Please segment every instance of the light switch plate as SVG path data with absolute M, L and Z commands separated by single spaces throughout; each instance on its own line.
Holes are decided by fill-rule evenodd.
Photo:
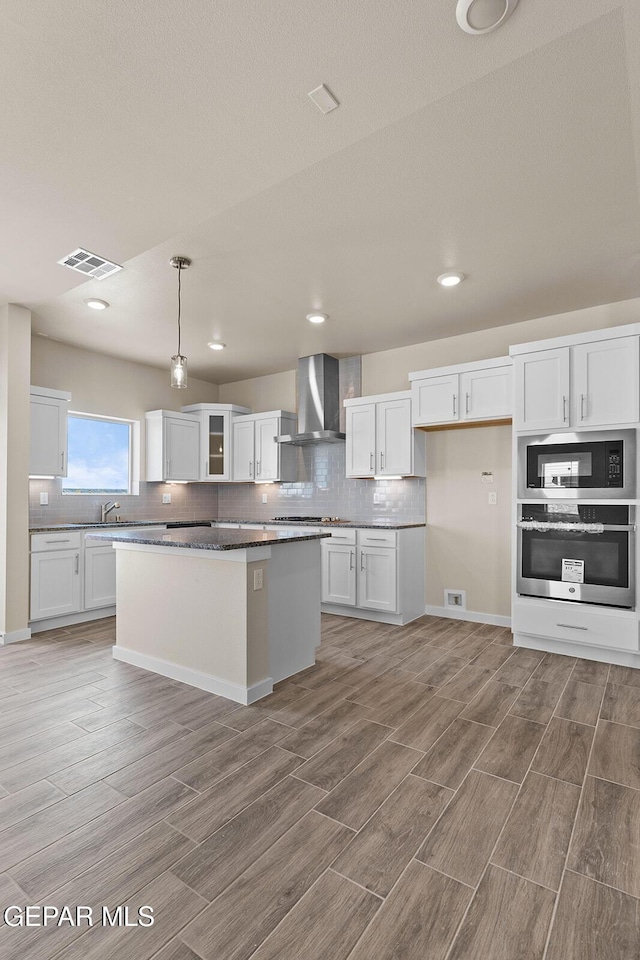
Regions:
M 48 505 L 49 501 L 48 496 L 48 492 L 41 492 L 40 495 L 40 505 Z
M 170 504 L 171 502 L 171 494 L 169 493 L 163 493 L 162 498 L 162 503 L 165 504 Z
M 265 504 L 268 502 L 266 493 L 262 493 L 262 503 Z
M 488 492 L 488 504 L 491 505 L 497 505 L 497 492 Z
M 253 587 L 254 591 L 263 589 L 263 572 L 262 568 L 258 568 L 260 569 L 254 570 L 254 580 Z

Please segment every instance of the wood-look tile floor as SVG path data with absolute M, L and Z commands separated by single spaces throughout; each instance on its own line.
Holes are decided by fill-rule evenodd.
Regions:
M 142 904 L 154 908 L 153 927 L 0 926 L 0 956 L 5 960 L 321 960 L 631 960 L 640 956 L 640 671 L 514 648 L 507 629 L 426 617 L 403 628 L 326 615 L 317 665 L 281 684 L 269 698 L 247 708 L 112 660 L 113 619 L 56 630 L 0 651 L 0 906 L 36 904 L 103 907 L 129 906 L 131 921 Z

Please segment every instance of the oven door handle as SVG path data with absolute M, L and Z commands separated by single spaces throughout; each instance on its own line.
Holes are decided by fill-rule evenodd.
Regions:
M 594 535 L 600 535 L 605 532 L 636 532 L 636 524 L 619 525 L 615 524 L 606 524 L 598 525 L 598 529 L 583 529 L 581 524 L 572 524 L 559 522 L 555 523 L 553 522 L 518 520 L 516 525 L 522 529 L 540 532 L 565 532 L 569 533 L 576 532 L 584 533 Z

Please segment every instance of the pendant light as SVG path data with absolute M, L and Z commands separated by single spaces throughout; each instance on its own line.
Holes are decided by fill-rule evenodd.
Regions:
M 189 258 L 181 256 L 174 256 L 169 261 L 172 266 L 178 270 L 178 313 L 177 317 L 178 333 L 177 354 L 171 357 L 171 387 L 181 389 L 187 387 L 187 358 L 181 354 L 181 274 L 182 270 L 186 270 L 192 264 Z

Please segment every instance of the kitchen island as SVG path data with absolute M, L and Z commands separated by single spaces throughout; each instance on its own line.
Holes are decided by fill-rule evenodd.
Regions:
M 313 665 L 320 640 L 320 541 L 327 533 L 280 530 L 268 531 L 195 528 L 169 531 L 125 531 L 89 534 L 91 539 L 110 540 L 117 555 L 116 644 L 112 650 L 115 658 L 247 705 L 271 693 L 274 683 Z

